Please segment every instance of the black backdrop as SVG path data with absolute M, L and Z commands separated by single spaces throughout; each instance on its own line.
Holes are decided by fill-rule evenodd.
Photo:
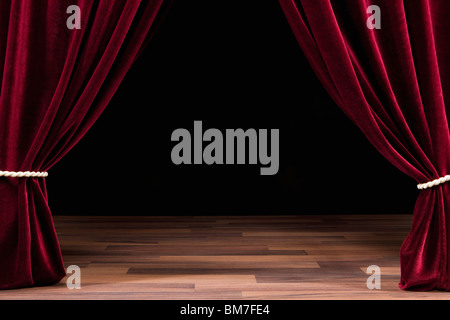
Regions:
M 350 122 L 325 92 L 303 55 L 276 0 L 203 1 L 186 1 L 176 0 L 155 37 L 128 75 L 108 108 L 85 138 L 59 163 L 52 169 L 47 181 L 51 207 L 55 215 L 170 215 L 336 214 L 411 213 L 417 194 L 414 181 L 405 176 L 377 153 L 354 124 Z M 280 128 L 280 170 L 276 176 L 259 176 L 259 165 L 205 165 L 175 166 L 171 161 L 171 132 L 178 128 L 193 129 L 193 120 L 202 120 L 204 128 L 269 128 Z

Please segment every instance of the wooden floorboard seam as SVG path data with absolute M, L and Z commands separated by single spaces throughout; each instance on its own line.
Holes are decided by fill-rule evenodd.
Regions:
M 92 216 L 55 216 L 54 221 L 66 268 L 71 265 L 79 266 L 81 271 L 81 290 L 68 290 L 65 277 L 60 283 L 51 286 L 0 291 L 0 299 L 55 299 L 60 300 L 95 299 L 204 300 L 242 299 L 247 300 L 326 300 L 347 299 L 367 300 L 394 299 L 450 299 L 450 294 L 445 292 L 419 292 L 405 291 L 398 288 L 400 276 L 399 254 L 402 243 L 410 230 L 412 216 L 408 215 L 275 215 L 271 216 L 116 216 L 112 217 Z M 381 290 L 370 290 L 366 283 L 369 276 L 365 271 L 369 265 L 379 265 L 381 273 Z

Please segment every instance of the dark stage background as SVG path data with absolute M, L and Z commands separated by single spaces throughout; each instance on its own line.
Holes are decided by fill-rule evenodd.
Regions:
M 82 141 L 59 163 L 51 170 L 47 181 L 50 205 L 55 215 L 214 215 L 299 214 L 400 214 L 412 212 L 417 192 L 414 181 L 404 175 L 378 154 L 357 128 L 340 110 L 329 97 L 314 74 L 299 47 L 276 0 L 214 1 L 180 1 L 175 2 L 153 40 L 136 63 L 102 117 Z M 171 161 L 171 132 L 178 128 L 193 129 L 193 120 L 202 120 L 204 129 L 211 128 L 255 128 L 280 129 L 280 170 L 276 176 L 259 176 L 259 165 L 205 165 L 175 166 Z

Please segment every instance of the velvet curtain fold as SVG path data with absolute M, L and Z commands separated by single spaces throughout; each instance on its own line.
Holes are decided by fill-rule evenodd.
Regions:
M 419 0 L 413 1 L 391 0 L 279 0 L 283 10 L 298 42 L 322 83 L 334 100 L 362 131 L 381 154 L 400 170 L 419 183 L 427 182 L 450 174 L 450 140 L 447 113 L 450 102 L 450 34 L 447 27 L 450 2 L 442 0 Z M 405 239 L 400 252 L 401 276 L 399 285 L 401 289 L 422 290 L 440 289 L 448 291 L 449 257 L 450 186 L 446 183 L 439 186 L 420 191 L 414 211 L 411 231 Z M 380 7 L 381 29 L 370 29 L 365 24 L 372 13 L 366 11 L 371 4 Z M 359 183 L 370 183 L 373 178 L 368 171 Z
M 0 171 L 47 171 L 65 155 L 83 136 L 98 118 L 112 97 L 129 69 L 153 33 L 168 1 L 159 0 L 3 0 L 0 4 Z M 0 177 L 0 289 L 53 284 L 65 277 L 65 270 L 48 202 L 44 178 L 10 178 Z M 70 29 L 65 25 L 68 18 L 67 8 L 72 5 L 78 5 L 81 11 L 81 29 Z

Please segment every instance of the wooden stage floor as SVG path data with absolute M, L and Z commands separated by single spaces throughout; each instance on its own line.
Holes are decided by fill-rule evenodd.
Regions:
M 399 249 L 410 228 L 411 215 L 310 215 L 306 216 L 253 216 L 187 217 L 183 216 L 133 217 L 117 217 L 55 216 L 54 219 L 66 267 L 74 264 L 81 268 L 81 289 L 68 290 L 65 279 L 53 286 L 0 291 L 0 299 L 95 299 L 212 300 L 285 300 L 324 299 L 328 300 L 345 299 L 450 299 L 450 293 L 437 291 L 425 292 L 414 292 L 399 290 L 398 283 L 400 278 Z M 378 265 L 381 269 L 381 290 L 369 290 L 366 285 L 367 277 L 366 270 L 369 265 Z

